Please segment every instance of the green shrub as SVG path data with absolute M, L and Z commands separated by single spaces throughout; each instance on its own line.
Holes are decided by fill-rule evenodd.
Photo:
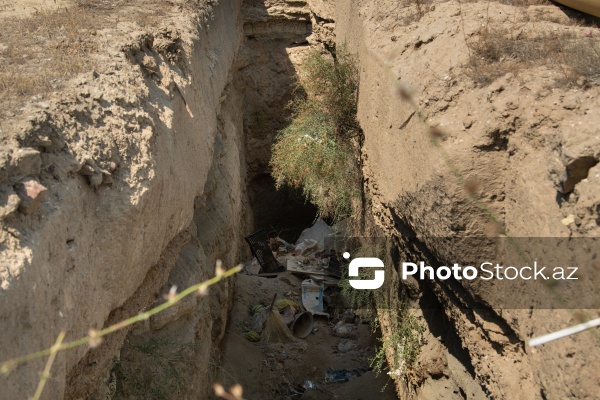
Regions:
M 314 51 L 310 53 L 303 68 L 303 78 L 294 89 L 295 98 L 290 105 L 292 112 L 291 124 L 279 132 L 272 150 L 271 166 L 274 179 L 278 188 L 284 185 L 302 189 L 304 196 L 318 207 L 320 217 L 330 217 L 337 222 L 351 214 L 352 200 L 359 195 L 359 173 L 357 152 L 352 141 L 360 133 L 356 121 L 356 107 L 357 71 L 353 59 L 342 47 L 334 60 Z
M 409 309 L 405 303 L 400 303 L 396 311 L 391 309 L 386 311 L 380 310 L 380 312 L 387 312 L 387 316 L 390 326 L 379 340 L 381 341 L 381 345 L 376 354 L 371 360 L 371 366 L 378 375 L 387 368 L 389 376 L 402 376 L 414 366 L 420 351 L 421 343 L 425 329 L 423 322 Z M 378 328 L 377 323 L 374 328 Z
M 308 56 L 302 70 L 303 74 L 301 84 L 304 94 L 293 104 L 298 112 L 316 112 L 320 110 L 328 115 L 331 119 L 330 123 L 335 127 L 337 133 L 346 133 L 358 130 L 356 115 L 358 80 L 358 71 L 354 57 L 342 46 L 338 50 L 334 59 L 316 51 L 312 51 Z
M 373 291 L 369 290 L 361 290 L 353 288 L 350 284 L 348 275 L 346 270 L 343 271 L 343 276 L 338 285 L 341 294 L 348 304 L 354 309 L 366 308 L 369 313 L 374 312 L 374 304 Z M 373 279 L 374 273 L 363 268 L 359 270 L 359 278 L 354 277 L 351 279 Z

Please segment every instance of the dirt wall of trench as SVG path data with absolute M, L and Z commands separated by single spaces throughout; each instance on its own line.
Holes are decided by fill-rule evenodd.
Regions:
M 215 259 L 222 259 L 225 267 L 232 267 L 242 256 L 243 235 L 253 222 L 245 190 L 245 145 L 239 112 L 241 97 L 232 85 L 232 68 L 243 38 L 241 0 L 208 4 L 198 19 L 182 19 L 170 29 L 126 32 L 106 50 L 111 61 L 75 79 L 64 91 L 41 106 L 34 105 L 3 126 L 2 169 L 2 213 L 0 314 L 3 358 L 15 357 L 51 346 L 61 329 L 67 332 L 66 341 L 85 336 L 90 328 L 99 329 L 149 308 L 175 284 L 180 290 L 213 275 Z M 212 385 L 209 369 L 225 327 L 233 280 L 216 286 L 206 297 L 192 299 L 136 328 L 138 337 L 160 330 L 173 346 L 186 346 L 198 364 L 207 366 L 189 390 L 192 394 L 205 395 Z M 113 366 L 119 362 L 128 328 L 107 338 L 99 349 L 79 348 L 58 355 L 45 391 L 46 398 L 104 398 L 115 391 L 115 379 L 124 377 Z M 3 378 L 1 399 L 23 398 L 33 393 L 45 361 L 39 360 L 17 367 L 7 380 Z M 48 190 L 38 209 L 17 210 L 15 191 L 24 178 L 34 179 Z M 116 389 L 120 391 L 123 380 L 116 382 Z M 180 329 L 165 329 L 178 324 Z
M 598 390 L 595 368 L 589 366 L 598 355 L 596 337 L 590 332 L 535 349 L 526 345 L 529 338 L 577 323 L 582 319 L 596 318 L 597 310 L 525 310 L 509 306 L 506 300 L 521 294 L 488 288 L 482 290 L 464 282 L 402 282 L 398 277 L 400 261 L 421 260 L 433 265 L 480 260 L 495 253 L 484 244 L 447 242 L 448 237 L 494 236 L 502 232 L 514 237 L 570 238 L 583 252 L 583 243 L 572 238 L 598 236 L 598 189 L 591 184 L 598 180 L 598 114 L 593 111 L 600 105 L 599 87 L 561 83 L 562 72 L 543 62 L 509 72 L 485 84 L 476 84 L 468 67 L 472 50 L 466 43 L 476 43 L 488 18 L 490 26 L 519 30 L 522 39 L 529 32 L 575 30 L 569 13 L 554 5 L 512 7 L 492 2 L 463 4 L 462 10 L 457 2 L 433 2 L 422 5 L 420 18 L 414 4 L 383 1 L 360 3 L 342 0 L 335 3 L 336 39 L 357 54 L 360 71 L 358 118 L 364 131 L 363 164 L 366 192 L 371 204 L 367 213 L 394 244 L 391 265 L 387 265 L 388 290 L 400 299 L 412 301 L 416 312 L 425 322 L 424 345 L 413 373 L 400 374 L 395 381 L 401 398 L 528 398 L 553 399 L 594 397 Z M 564 200 L 564 180 L 574 159 L 591 159 L 584 178 Z M 579 294 L 593 296 L 593 276 L 588 275 Z M 383 336 L 394 333 L 384 328 Z M 597 35 L 597 28 L 585 28 Z

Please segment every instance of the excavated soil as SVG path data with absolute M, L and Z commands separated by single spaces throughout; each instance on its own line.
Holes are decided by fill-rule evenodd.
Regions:
M 461 284 L 399 282 L 398 261 L 419 258 L 435 264 L 489 253 L 485 245 L 452 247 L 441 237 L 509 234 L 514 237 L 597 238 L 600 234 L 600 108 L 598 20 L 545 1 L 493 2 L 417 1 L 151 0 L 21 0 L 0 2 L 0 361 L 50 347 L 62 329 L 70 341 L 160 304 L 173 285 L 180 290 L 214 275 L 216 259 L 230 267 L 251 256 L 243 237 L 261 226 L 291 240 L 315 219 L 315 209 L 293 191 L 276 191 L 269 170 L 270 149 L 277 132 L 288 123 L 291 86 L 310 48 L 329 49 L 344 43 L 356 56 L 360 72 L 358 118 L 364 134 L 361 164 L 364 176 L 363 221 L 367 231 L 386 237 L 391 245 L 386 260 L 386 291 L 395 300 L 408 301 L 425 328 L 414 368 L 389 380 L 370 371 L 346 383 L 324 383 L 325 370 L 366 367 L 378 344 L 368 325 L 357 323 L 358 347 L 343 354 L 332 331 L 335 320 L 317 317 L 313 335 L 288 344 L 247 341 L 250 307 L 269 304 L 274 294 L 292 298 L 300 293 L 300 279 L 286 272 L 273 279 L 244 274 L 211 288 L 207 296 L 190 298 L 167 312 L 105 338 L 99 348 L 81 347 L 58 354 L 43 395 L 49 399 L 212 398 L 212 383 L 243 384 L 246 398 L 435 399 L 595 399 L 600 390 L 596 361 L 600 358 L 597 332 L 589 331 L 534 349 L 527 345 L 530 338 L 600 316 L 597 308 L 545 310 L 496 306 L 515 294 Z M 0 400 L 31 397 L 46 360 L 40 359 L 21 365 L 1 381 Z M 594 298 L 598 269 L 595 254 L 584 294 Z M 393 333 L 381 314 L 383 338 Z M 302 388 L 308 380 L 317 384 L 316 390 Z
M 358 5 L 349 1 L 338 3 L 336 18 L 337 41 L 346 41 L 351 51 L 357 52 L 361 69 L 358 117 L 365 134 L 363 155 L 366 189 L 377 224 L 388 237 L 397 238 L 395 260 L 426 260 L 429 265 L 449 265 L 459 260 L 468 264 L 489 256 L 490 248 L 471 242 L 447 244 L 446 237 L 497 236 L 500 232 L 511 237 L 565 238 L 588 260 L 580 266 L 586 271 L 575 297 L 581 294 L 582 302 L 572 302 L 569 310 L 521 309 L 509 305 L 511 299 L 527 292 L 503 290 L 501 286 L 479 289 L 461 282 L 392 283 L 391 291 L 418 290 L 411 300 L 421 308 L 432 308 L 437 312 L 422 312 L 427 325 L 426 340 L 443 350 L 422 354 L 416 375 L 396 382 L 401 398 L 426 398 L 441 387 L 461 387 L 471 379 L 478 381 L 487 398 L 594 398 L 599 391 L 596 369 L 588 367 L 598 358 L 597 335 L 592 331 L 538 348 L 528 347 L 527 339 L 598 317 L 597 303 L 583 300 L 595 299 L 597 244 L 588 249 L 578 237 L 598 237 L 598 171 L 600 91 L 596 77 L 572 73 L 594 53 L 600 36 L 597 19 L 582 20 L 581 14 L 548 3 L 523 7 L 494 2 L 434 2 L 419 9 L 385 0 Z M 590 50 L 583 59 L 575 57 L 563 42 L 556 43 L 557 38 Z M 450 358 L 459 360 L 469 373 L 455 375 Z M 547 246 L 544 252 L 560 258 L 569 254 Z M 439 354 L 439 370 L 431 353 Z M 431 375 L 431 364 L 442 373 Z M 578 311 L 578 304 L 590 306 Z M 388 271 L 397 279 L 393 268 Z

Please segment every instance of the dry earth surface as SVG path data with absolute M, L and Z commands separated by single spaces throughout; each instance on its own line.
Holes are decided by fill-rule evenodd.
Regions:
M 392 260 L 421 257 L 432 263 L 449 261 L 459 254 L 465 262 L 491 250 L 485 247 L 450 246 L 440 238 L 506 232 L 515 237 L 598 238 L 600 203 L 600 51 L 598 21 L 548 2 L 455 2 L 226 0 L 216 1 L 32 1 L 0 1 L 0 337 L 2 361 L 50 346 L 62 328 L 70 341 L 156 305 L 174 284 L 181 289 L 213 275 L 216 258 L 231 266 L 250 255 L 242 238 L 256 226 L 276 223 L 299 226 L 310 222 L 312 210 L 274 190 L 269 174 L 270 145 L 289 114 L 290 86 L 307 50 L 345 43 L 357 57 L 360 73 L 358 118 L 364 133 L 362 164 L 365 181 L 365 216 L 392 241 Z M 207 297 L 189 299 L 168 312 L 107 338 L 99 349 L 78 348 L 58 356 L 45 392 L 46 398 L 205 398 L 216 379 L 245 381 L 254 398 L 274 398 L 284 377 L 296 385 L 324 367 L 322 356 L 335 367 L 364 363 L 365 355 L 349 357 L 331 351 L 337 340 L 328 335 L 328 323 L 318 322 L 320 330 L 292 353 L 284 373 L 263 368 L 262 359 L 279 350 L 252 344 L 240 337 L 248 303 L 267 303 L 271 293 L 298 288 L 292 277 L 256 282 L 256 277 L 242 276 L 211 289 Z M 465 285 L 450 287 L 438 282 L 427 285 L 388 279 L 388 293 L 411 300 L 426 328 L 416 366 L 394 381 L 400 398 L 593 399 L 600 393 L 598 335 L 590 331 L 535 350 L 526 345 L 529 338 L 599 316 L 597 309 L 527 310 L 495 306 L 512 294 Z M 32 396 L 45 360 L 19 365 L 8 378 L 2 377 L 0 399 L 14 399 Z M 359 393 L 368 385 L 382 383 L 370 374 L 335 389 L 340 398 L 375 398 L 372 392 Z M 593 286 L 600 266 L 591 264 L 585 294 L 598 298 Z M 437 126 L 437 146 L 427 132 Z M 481 203 L 494 217 L 481 213 Z M 383 336 L 393 333 L 383 323 Z
M 445 236 L 469 237 L 507 232 L 511 237 L 598 237 L 599 121 L 600 102 L 597 69 L 589 75 L 582 73 L 584 64 L 597 62 L 600 33 L 596 19 L 581 20 L 581 15 L 549 3 L 513 6 L 496 2 L 425 2 L 420 12 L 415 5 L 382 0 L 359 5 L 347 1 L 337 3 L 336 26 L 338 41 L 345 40 L 358 55 L 361 70 L 358 114 L 365 136 L 363 151 L 365 177 L 374 215 L 387 236 L 398 238 L 399 259 L 427 260 L 433 265 L 446 265 L 458 259 L 475 262 L 492 249 L 482 246 L 447 244 Z M 473 285 L 435 283 L 420 287 L 421 293 L 412 300 L 438 308 L 438 312 L 423 315 L 429 326 L 428 337 L 446 348 L 441 354 L 443 371 L 436 379 L 429 368 L 417 370 L 415 376 L 397 384 L 401 397 L 427 397 L 441 384 L 461 387 L 464 376 L 454 378 L 450 362 L 444 363 L 444 353 L 458 357 L 491 398 L 593 398 L 598 391 L 597 371 L 587 367 L 598 358 L 597 334 L 590 332 L 537 349 L 527 347 L 527 338 L 597 317 L 597 310 L 520 310 L 506 305 L 506 300 L 519 293 L 496 288 L 478 288 Z M 579 294 L 595 301 L 598 265 L 594 262 L 597 245 L 587 251 L 583 245 L 578 249 L 587 254 L 585 281 Z M 419 362 L 428 367 L 435 358 L 425 350 Z M 583 58 L 576 57 L 578 46 L 587 49 Z M 571 303 L 574 309 L 585 301 Z M 557 250 L 555 256 L 566 257 Z

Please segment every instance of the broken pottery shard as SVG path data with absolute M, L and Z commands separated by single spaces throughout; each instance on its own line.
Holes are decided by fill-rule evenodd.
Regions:
M 35 179 L 29 178 L 20 183 L 15 186 L 15 190 L 20 199 L 19 210 L 22 213 L 28 215 L 33 214 L 37 211 L 43 200 L 47 192 L 47 188 L 42 185 Z

